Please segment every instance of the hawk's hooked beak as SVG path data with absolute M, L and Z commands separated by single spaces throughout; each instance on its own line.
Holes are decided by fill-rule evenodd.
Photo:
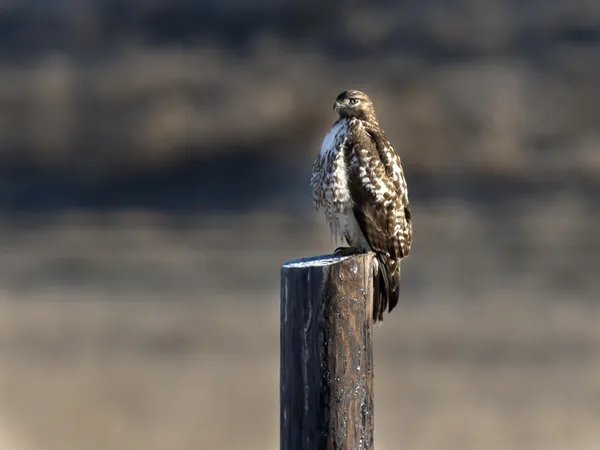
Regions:
M 339 110 L 342 106 L 340 102 L 338 101 L 336 101 L 333 106 L 333 110 L 335 111 L 339 111 Z

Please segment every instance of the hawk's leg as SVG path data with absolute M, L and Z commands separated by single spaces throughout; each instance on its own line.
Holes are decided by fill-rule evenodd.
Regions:
M 356 255 L 361 253 L 360 249 L 359 249 L 355 247 L 339 247 L 335 249 L 334 254 L 334 255 L 339 256 L 351 256 Z

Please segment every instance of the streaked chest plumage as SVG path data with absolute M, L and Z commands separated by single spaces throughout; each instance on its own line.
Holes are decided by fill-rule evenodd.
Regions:
M 320 153 L 315 163 L 312 182 L 314 201 L 317 208 L 327 208 L 344 209 L 350 201 L 350 194 L 348 188 L 348 173 L 349 169 L 346 164 L 345 145 L 348 139 L 349 125 L 348 120 L 340 120 L 328 133 L 323 141 Z
M 359 241 L 363 241 L 360 229 L 353 214 L 353 203 L 350 191 L 350 184 L 353 171 L 353 163 L 357 164 L 347 146 L 350 132 L 355 130 L 358 125 L 355 119 L 342 119 L 337 122 L 328 133 L 323 141 L 320 153 L 313 166 L 311 184 L 313 191 L 313 201 L 317 210 L 323 210 L 326 219 L 335 238 L 343 236 L 350 245 L 358 245 Z

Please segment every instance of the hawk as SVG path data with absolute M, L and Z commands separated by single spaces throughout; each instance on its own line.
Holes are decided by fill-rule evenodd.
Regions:
M 354 90 L 347 90 L 338 95 L 333 107 L 339 117 L 325 137 L 320 152 L 313 165 L 311 183 L 314 204 L 317 210 L 323 210 L 327 222 L 335 239 L 343 238 L 349 247 L 340 247 L 334 252 L 339 255 L 348 255 L 363 252 L 375 251 L 375 298 L 373 308 L 373 318 L 375 322 L 383 320 L 383 312 L 387 309 L 391 312 L 399 301 L 400 261 L 410 253 L 412 241 L 412 223 L 406 183 L 400 159 L 377 122 L 373 103 L 365 93 Z

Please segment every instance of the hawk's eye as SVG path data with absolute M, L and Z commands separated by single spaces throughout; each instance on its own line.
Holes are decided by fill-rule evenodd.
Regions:
M 357 105 L 359 103 L 359 99 L 355 98 L 351 98 L 350 100 L 349 98 L 349 104 L 353 106 Z

